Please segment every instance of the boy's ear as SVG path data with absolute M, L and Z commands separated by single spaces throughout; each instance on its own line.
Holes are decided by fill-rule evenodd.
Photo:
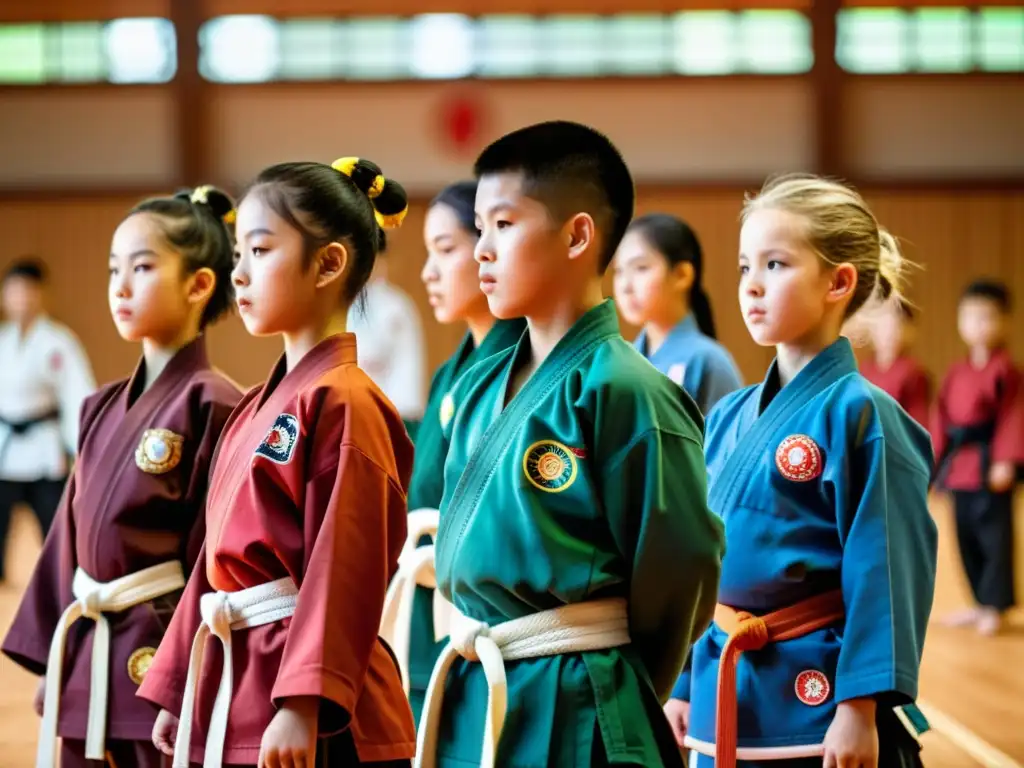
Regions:
M 570 259 L 576 259 L 583 255 L 596 240 L 596 229 L 594 221 L 590 214 L 581 212 L 573 215 L 566 224 L 564 230 L 568 247 L 568 255 Z

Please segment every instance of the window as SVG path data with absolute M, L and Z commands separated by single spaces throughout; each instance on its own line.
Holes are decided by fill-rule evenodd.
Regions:
M 273 18 L 262 16 L 225 16 L 207 22 L 200 30 L 200 55 L 199 68 L 202 75 L 211 80 L 223 82 L 262 82 L 273 78 L 278 73 L 279 65 L 278 54 L 279 46 L 280 26 Z
M 411 23 L 412 51 L 410 66 L 412 76 L 426 78 L 457 78 L 472 75 L 475 66 L 474 47 L 474 29 L 472 20 L 467 16 L 456 14 L 427 14 L 414 18 Z
M 675 52 L 674 59 L 676 71 L 683 74 L 701 75 L 726 74 L 735 71 L 736 47 L 735 30 L 732 13 L 721 11 L 680 12 L 675 18 Z
M 127 18 L 104 22 L 45 23 L 31 24 L 0 24 L 0 84 L 81 83 L 163 83 L 173 79 L 177 66 L 176 40 L 173 26 L 169 20 L 157 18 Z
M 217 82 L 259 82 L 295 79 L 325 79 L 376 80 L 543 77 L 620 77 L 685 74 L 692 75 L 749 73 L 784 74 L 808 71 L 812 61 L 809 21 L 797 11 L 715 12 L 684 12 L 675 14 L 631 13 L 604 16 L 593 14 L 555 14 L 542 16 L 499 14 L 472 17 L 452 13 L 422 14 L 408 18 L 390 16 L 278 20 L 261 16 L 228 16 L 207 21 L 201 33 L 201 73 Z
M 24 84 L 41 83 L 47 80 L 46 36 L 44 24 L 28 24 L 24 25 L 0 25 L 0 82 Z
M 896 74 L 911 72 L 956 73 L 975 70 L 1002 71 L 1024 71 L 1024 8 L 982 8 L 975 11 L 965 7 L 932 7 L 907 10 L 900 8 L 865 8 L 845 8 L 837 18 L 838 32 L 836 58 L 842 68 L 857 73 Z
M 991 71 L 1024 71 L 1024 7 L 1020 8 L 983 8 L 977 13 L 974 43 L 979 51 L 976 60 L 979 69 Z
M 604 69 L 627 75 L 658 75 L 672 72 L 672 25 L 656 14 L 623 14 L 610 17 L 607 21 L 607 39 L 602 55 Z

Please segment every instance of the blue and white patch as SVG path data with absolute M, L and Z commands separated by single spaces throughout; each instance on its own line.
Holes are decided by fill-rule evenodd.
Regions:
M 299 434 L 298 420 L 294 415 L 284 413 L 278 416 L 275 422 L 255 452 L 279 464 L 288 464 L 292 458 Z

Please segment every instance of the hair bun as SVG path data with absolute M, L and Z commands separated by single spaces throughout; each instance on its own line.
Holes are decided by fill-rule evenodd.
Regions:
M 350 178 L 357 187 L 368 196 L 373 207 L 377 223 L 383 229 L 395 229 L 401 225 L 408 211 L 408 197 L 403 187 L 396 181 L 386 178 L 378 165 L 366 159 L 354 157 L 346 157 L 335 160 L 331 167 Z
M 185 199 L 195 205 L 205 206 L 211 210 L 215 216 L 222 220 L 227 224 L 233 224 L 235 213 L 235 204 L 233 200 L 227 193 L 212 185 L 202 185 L 192 190 L 184 190 L 174 196 L 179 199 Z

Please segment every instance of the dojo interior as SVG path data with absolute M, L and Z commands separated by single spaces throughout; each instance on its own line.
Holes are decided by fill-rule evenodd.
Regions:
M 738 309 L 736 259 L 741 204 L 771 173 L 808 171 L 840 177 L 856 185 L 910 258 L 909 297 L 919 311 L 916 351 L 935 381 L 964 353 L 956 329 L 956 299 L 970 279 L 985 276 L 1005 281 L 1018 301 L 1011 348 L 1019 365 L 1024 358 L 1024 6 L 991 1 L 977 7 L 936 0 L 924 5 L 888 0 L 802 2 L 798 0 L 588 0 L 393 0 L 386 4 L 350 0 L 38 0 L 0 4 L 0 268 L 28 253 L 44 259 L 50 269 L 49 310 L 81 338 L 100 384 L 128 375 L 139 351 L 118 337 L 106 306 L 107 256 L 112 232 L 135 201 L 150 195 L 211 182 L 237 194 L 260 168 L 280 160 L 368 156 L 405 185 L 414 200 L 403 228 L 389 235 L 387 277 L 415 301 L 425 333 L 428 374 L 453 352 L 463 329 L 434 322 L 420 279 L 424 206 L 441 186 L 469 176 L 475 153 L 494 137 L 531 122 L 562 117 L 587 123 L 607 133 L 621 148 L 637 182 L 637 213 L 663 211 L 682 216 L 697 231 L 705 252 L 704 276 L 721 340 L 734 356 L 747 383 L 759 382 L 773 354 L 750 341 Z M 934 729 L 922 738 L 927 768 L 1024 765 L 1024 615 L 1014 614 L 1004 632 L 993 639 L 932 624 L 926 644 L 920 699 Z M 35 679 L 0 656 L 0 766 L 31 766 L 38 720 L 31 707 Z M 245 388 L 262 380 L 280 352 L 277 339 L 253 339 L 233 316 L 209 331 L 211 359 Z M 8 575 L 0 587 L 0 626 L 7 626 L 39 552 L 39 533 L 32 515 L 19 509 L 8 542 Z M 947 498 L 935 494 L 931 505 L 940 529 L 940 562 L 934 616 L 968 602 Z M 1024 524 L 1017 524 L 1018 594 L 1024 594 Z

